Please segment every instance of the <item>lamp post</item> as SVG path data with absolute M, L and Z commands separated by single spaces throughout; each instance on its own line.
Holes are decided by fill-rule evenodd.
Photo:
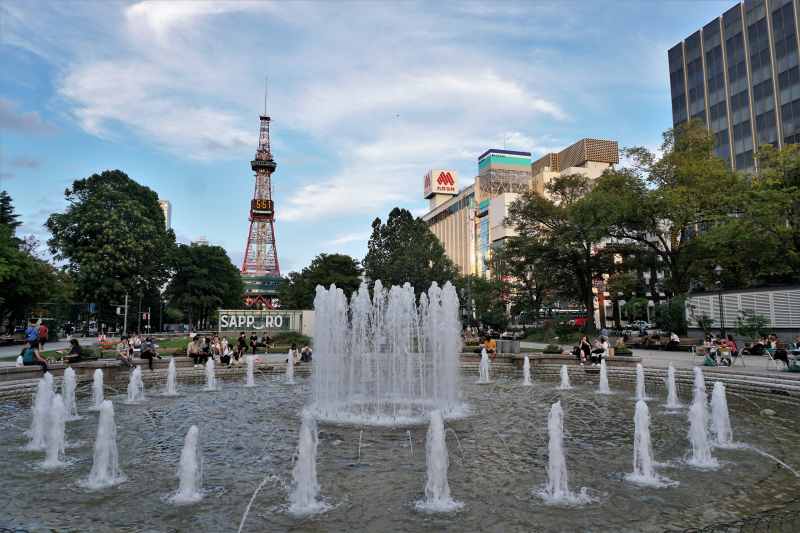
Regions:
M 718 290 L 718 298 L 720 314 L 721 335 L 724 339 L 726 337 L 725 322 L 723 300 L 722 293 L 722 289 L 721 276 L 723 269 L 719 264 L 714 267 L 714 273 L 716 274 L 717 280 L 716 282 Z

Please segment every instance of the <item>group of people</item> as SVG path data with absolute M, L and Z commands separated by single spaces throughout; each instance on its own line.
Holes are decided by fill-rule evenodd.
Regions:
M 132 337 L 122 336 L 116 348 L 117 354 L 117 358 L 127 367 L 132 368 L 135 366 L 133 362 L 134 357 L 138 355 L 142 359 L 147 359 L 149 370 L 153 370 L 153 359 L 161 359 L 161 357 L 157 352 L 157 346 L 152 337 L 147 336 L 143 339 L 137 334 Z
M 25 339 L 26 343 L 20 354 L 24 366 L 39 365 L 44 373 L 48 371 L 47 359 L 42 356 L 44 346 L 48 339 L 49 333 L 48 327 L 39 319 L 31 318 L 25 332 Z
M 195 367 L 202 367 L 211 358 L 220 363 L 229 367 L 240 362 L 240 359 L 248 353 L 248 346 L 254 355 L 258 346 L 265 346 L 268 354 L 272 340 L 268 335 L 260 339 L 254 334 L 248 338 L 245 332 L 241 332 L 235 343 L 231 344 L 227 338 L 216 335 L 203 337 L 194 335 L 187 348 L 187 355 L 192 358 Z M 311 362 L 312 350 L 307 344 L 299 352 L 296 344 L 292 344 L 290 351 L 296 362 Z
M 602 335 L 594 340 L 590 343 L 587 335 L 582 335 L 577 345 L 573 346 L 572 353 L 580 362 L 581 366 L 589 362 L 594 366 L 599 365 L 603 358 L 607 358 L 609 353 L 609 347 L 608 338 Z
M 731 334 L 724 336 L 716 336 L 712 334 L 707 334 L 703 344 L 706 349 L 706 353 L 704 359 L 704 366 L 731 366 L 734 358 L 738 357 L 740 354 L 738 346 L 735 340 Z

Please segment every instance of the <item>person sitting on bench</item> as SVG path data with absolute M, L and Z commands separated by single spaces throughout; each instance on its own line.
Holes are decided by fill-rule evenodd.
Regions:
M 39 365 L 42 369 L 43 373 L 47 372 L 48 368 L 46 359 L 41 356 L 37 346 L 35 347 L 29 344 L 22 350 L 21 354 L 23 358 L 23 365 L 26 366 Z
M 79 344 L 78 339 L 70 339 L 70 350 L 67 354 L 63 356 L 63 361 L 68 364 L 80 362 L 83 358 L 83 353 L 82 348 Z

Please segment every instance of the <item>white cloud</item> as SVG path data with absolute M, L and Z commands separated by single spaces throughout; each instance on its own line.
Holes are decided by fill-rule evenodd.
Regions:
M 366 242 L 369 237 L 369 233 L 363 232 L 358 232 L 354 233 L 349 233 L 340 235 L 333 239 L 325 243 L 330 246 L 339 246 L 355 242 L 359 242 L 363 241 Z

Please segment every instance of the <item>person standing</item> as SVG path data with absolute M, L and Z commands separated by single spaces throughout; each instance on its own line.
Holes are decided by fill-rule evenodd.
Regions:
M 252 350 L 252 354 L 254 355 L 256 354 L 256 350 L 258 343 L 258 336 L 254 333 L 252 333 L 249 339 L 250 343 L 250 346 Z
M 44 346 L 48 339 L 49 330 L 45 323 L 41 322 L 38 328 L 38 335 L 39 351 L 41 354 L 44 350 Z
M 37 319 L 31 318 L 29 322 L 29 325 L 25 332 L 25 339 L 29 346 L 38 350 L 39 345 L 38 340 L 39 339 L 38 332 Z

